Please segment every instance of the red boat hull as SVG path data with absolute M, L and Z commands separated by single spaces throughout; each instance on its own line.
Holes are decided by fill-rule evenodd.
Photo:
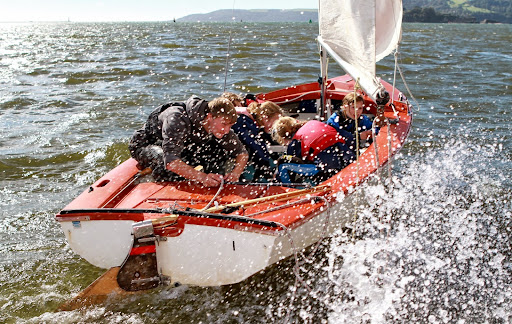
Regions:
M 159 238 L 155 249 L 161 274 L 170 277 L 170 281 L 199 285 L 220 285 L 238 282 L 273 263 L 313 243 L 349 222 L 353 214 L 350 193 L 390 160 L 402 147 L 410 131 L 412 120 L 411 107 L 402 93 L 383 82 L 392 99 L 393 106 L 388 104 L 385 108 L 385 116 L 394 122 L 381 128 L 374 142 L 361 155 L 359 159 L 323 183 L 328 188 L 318 192 L 301 192 L 296 188 L 281 186 L 226 184 L 219 193 L 217 188 L 206 188 L 194 182 L 153 182 L 151 176 L 140 177 L 135 160 L 129 159 L 99 179 L 55 216 L 61 224 L 71 247 L 94 265 L 107 268 L 120 265 L 130 252 L 134 239 L 131 226 L 135 223 L 151 220 L 159 225 L 154 227 L 155 235 Z M 285 107 L 309 100 L 320 101 L 320 88 L 316 82 L 258 95 L 258 100 L 275 102 Z M 327 102 L 341 101 L 346 94 L 353 91 L 354 82 L 348 75 L 329 80 L 326 95 Z M 200 211 L 216 196 L 216 205 L 251 202 L 262 197 L 271 197 L 267 202 L 250 203 L 226 213 Z M 366 96 L 366 113 L 376 115 L 377 106 Z M 280 194 L 297 192 L 296 196 L 279 200 Z

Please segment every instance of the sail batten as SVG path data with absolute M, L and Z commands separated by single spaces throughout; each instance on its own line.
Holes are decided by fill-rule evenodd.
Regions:
M 354 78 L 359 80 L 361 86 L 374 100 L 383 88 L 376 77 L 376 63 L 396 49 L 401 36 L 402 0 L 319 0 L 319 44 L 340 64 L 342 68 Z

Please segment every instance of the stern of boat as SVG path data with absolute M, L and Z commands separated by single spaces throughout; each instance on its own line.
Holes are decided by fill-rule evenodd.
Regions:
M 118 166 L 103 176 L 87 188 L 83 192 L 56 215 L 55 219 L 59 222 L 71 249 L 90 263 L 101 268 L 109 268 L 121 265 L 129 253 L 133 243 L 132 226 L 134 222 L 143 220 L 144 216 L 140 213 L 129 213 L 117 210 L 111 211 L 132 187 L 133 183 L 140 171 L 136 166 L 137 162 L 133 159 L 129 159 Z
M 124 261 L 129 254 L 133 244 L 132 226 L 133 220 L 88 220 L 86 215 L 79 218 L 63 217 L 58 217 L 59 222 L 69 245 L 73 251 L 95 266 L 106 269 L 117 266 L 121 266 Z

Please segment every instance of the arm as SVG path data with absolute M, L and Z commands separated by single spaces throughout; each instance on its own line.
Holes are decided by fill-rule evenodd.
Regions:
M 365 130 L 367 131 L 362 131 L 360 134 L 360 139 L 366 141 L 370 140 L 372 135 L 372 131 L 370 130 Z
M 224 149 L 226 154 L 231 158 L 235 158 L 235 166 L 232 171 L 228 174 L 226 176 L 227 181 L 237 181 L 245 168 L 248 161 L 249 155 L 246 149 L 238 137 L 231 129 L 230 132 L 224 136 L 221 140 L 221 145 Z
M 239 154 L 236 158 L 235 166 L 232 171 L 228 174 L 227 173 L 226 180 L 229 181 L 238 181 L 240 177 L 240 176 L 244 170 L 249 158 L 247 154 L 243 153 L 245 154 Z
M 363 130 L 360 132 L 360 136 L 361 140 L 365 140 L 367 141 L 371 140 L 373 123 L 369 117 L 363 115 L 361 129 Z M 378 127 L 376 130 L 376 134 L 378 134 Z
M 333 127 L 339 132 L 341 131 L 339 121 L 339 117 L 337 112 L 336 112 L 332 114 L 326 122 L 329 125 Z
M 197 181 L 208 187 L 220 186 L 222 175 L 216 174 L 207 174 L 198 170 L 197 170 L 179 159 L 178 159 L 166 164 L 166 169 L 171 171 L 183 177 L 188 179 Z

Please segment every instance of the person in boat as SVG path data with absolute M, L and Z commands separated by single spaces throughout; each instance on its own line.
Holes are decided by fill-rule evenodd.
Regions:
M 242 176 L 245 181 L 266 181 L 272 178 L 274 173 L 275 164 L 274 160 L 268 150 L 268 145 L 276 144 L 270 135 L 273 123 L 283 115 L 282 109 L 275 103 L 269 101 L 261 103 L 255 102 L 250 103 L 248 107 L 237 107 L 238 118 L 236 123 L 232 127 L 235 133 L 248 150 L 250 159 L 246 170 Z
M 230 127 L 236 122 L 238 116 L 233 105 L 229 100 L 220 97 L 208 102 L 192 95 L 186 102 L 172 102 L 155 109 L 149 116 L 145 125 L 132 136 L 129 146 L 131 156 L 138 161 L 140 168 L 151 167 L 154 178 L 158 181 L 188 179 L 197 181 L 208 187 L 220 185 L 222 180 L 237 182 L 248 161 L 248 152 Z M 230 157 L 236 161 L 232 170 L 226 173 L 226 163 Z M 196 167 L 201 166 L 203 170 Z
M 230 92 L 225 92 L 220 96 L 230 101 L 236 109 L 238 107 L 244 106 L 244 100 L 238 95 L 234 93 Z
M 327 124 L 335 128 L 345 140 L 347 144 L 355 154 L 356 143 L 355 139 L 356 133 L 355 121 L 357 116 L 359 139 L 359 148 L 362 148 L 365 143 L 371 143 L 372 135 L 372 120 L 367 116 L 362 114 L 364 104 L 364 100 L 362 96 L 353 92 L 351 92 L 344 97 L 342 103 L 343 105 L 341 111 L 334 112 L 327 121 Z M 375 132 L 379 132 L 377 128 Z
M 281 117 L 274 123 L 273 128 L 272 135 L 276 141 L 283 145 L 287 145 L 287 154 L 278 161 L 278 169 L 281 182 L 304 182 L 304 176 L 310 177 L 309 182 L 317 183 L 325 180 L 334 175 L 356 159 L 353 153 L 347 146 L 345 139 L 331 126 L 318 120 L 302 121 L 297 120 L 291 117 Z
M 227 99 L 231 101 L 235 107 L 235 108 L 244 107 L 248 107 L 251 103 L 256 102 L 258 102 L 255 95 L 251 94 L 246 94 L 243 98 L 240 96 L 236 94 L 229 92 L 225 92 L 220 96 Z

